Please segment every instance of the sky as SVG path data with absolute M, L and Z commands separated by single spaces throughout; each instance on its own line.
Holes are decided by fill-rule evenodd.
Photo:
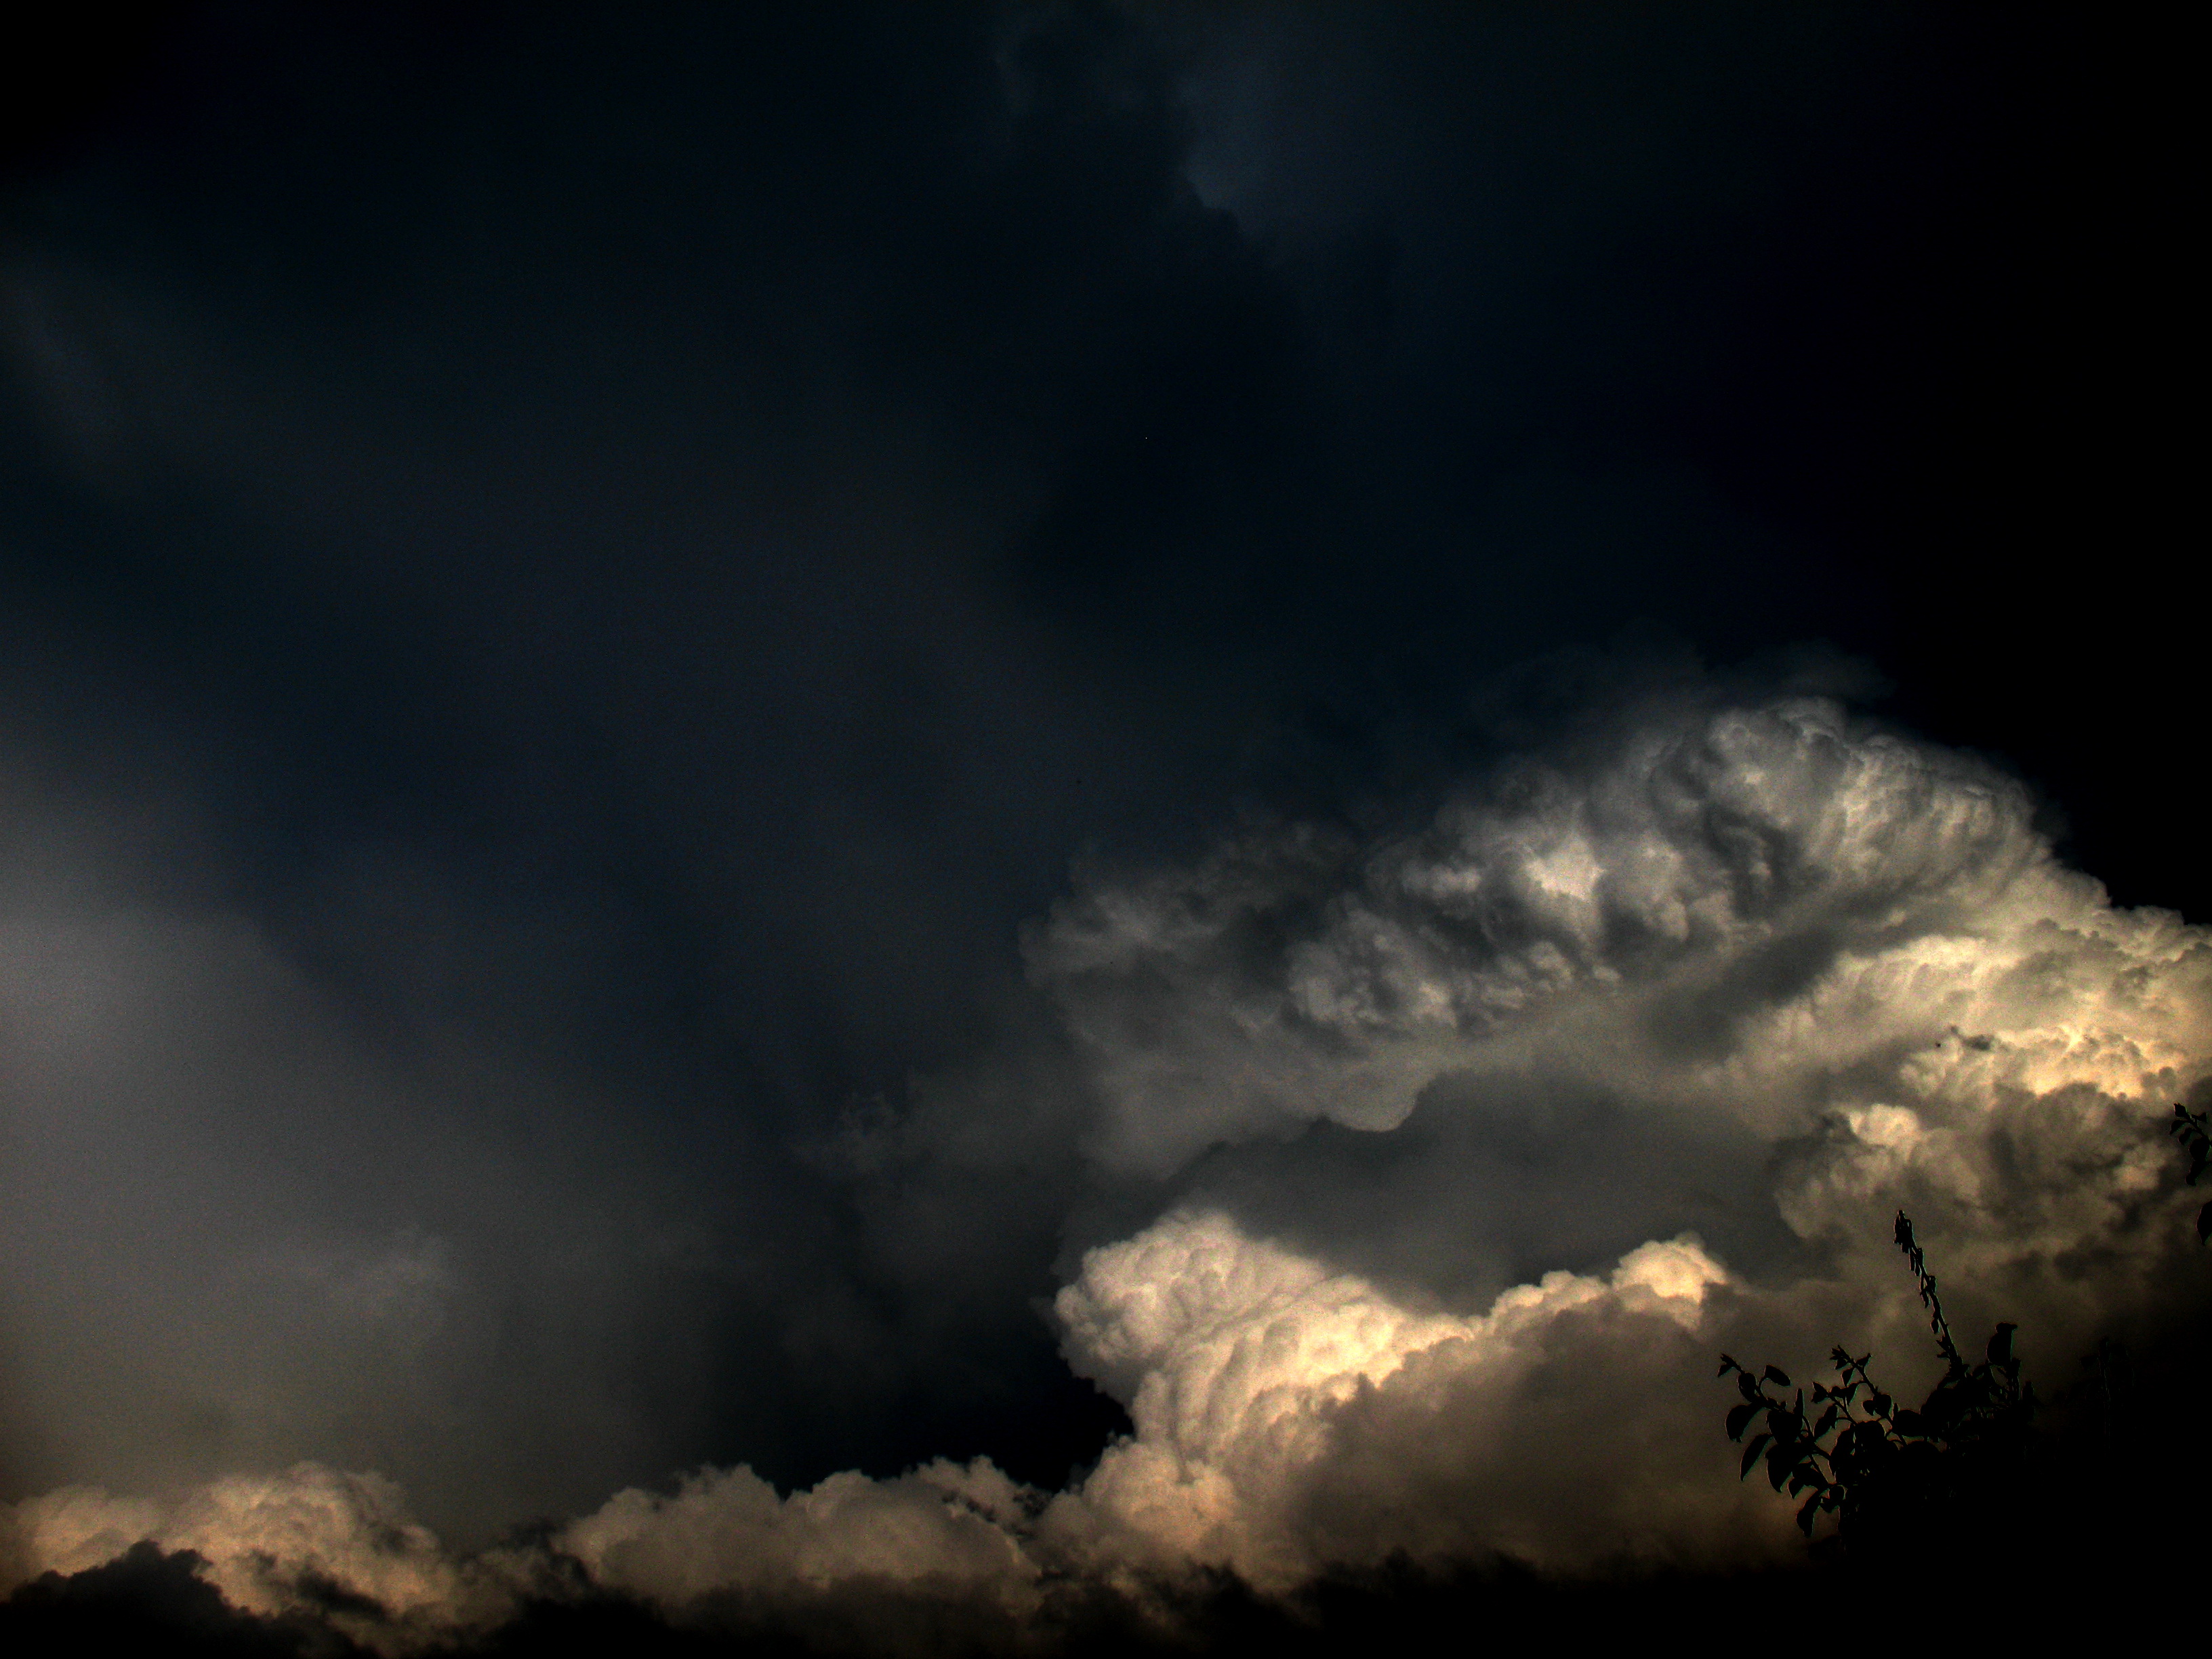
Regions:
M 774 1619 L 834 1650 L 888 1650 L 917 1628 L 1037 1643 L 1109 1603 L 1152 1620 L 1194 1583 L 1280 1599 L 1347 1571 L 1739 1571 L 1801 1559 L 1787 1504 L 1735 1474 L 1715 1354 L 1757 1351 L 1810 1372 L 1842 1340 L 1923 1389 L 1937 1374 L 1889 1219 L 1912 1212 L 1962 1329 L 2008 1318 L 2054 1383 L 2106 1336 L 2161 1352 L 2212 1296 L 2165 1116 L 2212 1077 L 2212 902 L 2192 809 L 2199 578 L 2185 475 L 2181 49 L 2138 22 L 1929 7 L 1132 4 L 93 8 L 10 66 L 0 149 L 0 1584 L 104 1570 L 149 1540 L 244 1614 L 323 1620 L 379 1654 L 477 1640 L 592 1595 L 690 1630 Z

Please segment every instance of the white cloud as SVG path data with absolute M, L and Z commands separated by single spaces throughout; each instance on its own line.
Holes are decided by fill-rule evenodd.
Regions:
M 1889 1212 L 1909 1207 L 1942 1272 L 1955 1325 L 2014 1318 L 2037 1353 L 2062 1360 L 2117 1316 L 2173 1302 L 2190 1205 L 2160 1122 L 2212 1058 L 2212 935 L 2165 912 L 2115 910 L 2096 883 L 2057 864 L 2021 789 L 1983 764 L 1856 726 L 1825 703 L 1651 708 L 1456 799 L 1413 831 L 1367 842 L 1310 825 L 1237 836 L 1185 868 L 1087 882 L 1026 939 L 1031 970 L 1076 1040 L 1097 1109 L 1087 1142 L 1105 1186 L 1133 1175 L 1171 1194 L 1156 1220 L 1089 1251 L 1054 1305 L 1070 1364 L 1127 1405 L 1135 1430 L 1061 1493 L 1023 1488 L 988 1462 L 936 1462 L 888 1480 L 849 1472 L 786 1495 L 744 1468 L 698 1471 L 666 1494 L 627 1489 L 552 1540 L 590 1581 L 671 1609 L 890 1596 L 1027 1619 L 1069 1584 L 1122 1584 L 1202 1565 L 1281 1588 L 1335 1565 L 1508 1555 L 1561 1570 L 1616 1561 L 1737 1562 L 1794 1547 L 1786 1506 L 1734 1479 L 1711 1365 L 1720 1347 L 1804 1366 L 1843 1340 L 1908 1390 L 1928 1344 L 1889 1240 Z M 13 1531 L 29 1568 L 86 1565 L 144 1535 L 204 1553 L 225 1594 L 249 1607 L 293 1606 L 312 1577 L 375 1600 L 403 1631 L 481 1617 L 514 1582 L 558 1585 L 549 1556 L 458 1565 L 408 1520 L 389 1486 L 306 1466 L 276 1481 L 218 1481 L 167 1507 L 71 1489 L 16 1506 Z M 420 1239 L 323 1279 L 374 1313 L 427 1319 L 445 1294 L 444 1257 Z M 1344 1196 L 1364 1180 L 1422 1244 L 1371 1270 L 1375 1229 Z M 1447 1269 L 1455 1253 L 1536 1262 L 1474 1294 Z M 1232 1179 L 1294 1155 L 1297 1183 Z M 960 1133 L 957 1091 L 937 1091 L 931 1110 Z M 1710 1249 L 1684 1218 L 1701 1202 L 1716 1216 Z
M 785 1495 L 746 1468 L 698 1471 L 668 1495 L 628 1490 L 555 1536 L 551 1547 L 580 1565 L 591 1581 L 683 1616 L 720 1603 L 787 1607 L 836 1597 L 919 1597 L 1018 1618 L 1047 1607 L 1056 1587 L 1088 1581 L 1139 1590 L 1146 1576 L 1201 1565 L 1230 1567 L 1261 1586 L 1279 1589 L 1356 1553 L 1377 1557 L 1433 1522 L 1422 1516 L 1383 1517 L 1376 1537 L 1346 1540 L 1316 1512 L 1316 1494 L 1358 1476 L 1342 1463 L 1340 1424 L 1347 1413 L 1419 1405 L 1432 1449 L 1439 1418 L 1485 1425 L 1486 1455 L 1460 1447 L 1461 1483 L 1471 1486 L 1510 1455 L 1514 1398 L 1551 1359 L 1564 1322 L 1598 1322 L 1614 1335 L 1693 1352 L 1698 1370 L 1709 1369 L 1709 1293 L 1728 1277 L 1692 1238 L 1645 1243 L 1602 1278 L 1557 1272 L 1504 1294 L 1485 1314 L 1466 1318 L 1402 1306 L 1370 1283 L 1244 1231 L 1219 1213 L 1176 1212 L 1129 1239 L 1091 1252 L 1056 1304 L 1072 1363 L 1128 1403 L 1135 1428 L 1076 1486 L 1052 1497 L 1018 1485 L 983 1459 L 962 1467 L 941 1460 L 890 1480 L 848 1472 Z M 1403 1497 L 1386 1487 L 1362 1489 L 1365 1527 Z M 1477 1516 L 1462 1518 L 1460 1543 L 1481 1532 Z
M 1307 827 L 1231 839 L 1188 868 L 1088 884 L 1029 938 L 1030 963 L 1083 1048 L 1101 1106 L 1093 1146 L 1109 1167 L 1169 1176 L 1208 1146 L 1291 1134 L 1316 1119 L 1373 1132 L 1396 1129 L 1440 1084 L 1434 1110 L 1521 1112 L 1578 1091 L 1690 1134 L 1726 1132 L 1760 1164 L 1799 1139 L 1825 1140 L 1773 1197 L 1802 1237 L 1859 1232 L 1901 1192 L 1931 1188 L 1989 1249 L 2064 1250 L 2124 1194 L 2159 1179 L 2155 1119 L 2203 1077 L 2212 1050 L 2212 937 L 2166 912 L 2115 910 L 2096 883 L 2057 863 L 2019 787 L 1981 763 L 1852 725 L 1831 704 L 1792 701 L 1756 709 L 1646 709 L 1578 754 L 1531 765 L 1454 801 L 1414 832 L 1365 846 Z
M 71 1574 L 115 1559 L 142 1540 L 202 1557 L 204 1575 L 233 1606 L 256 1614 L 311 1612 L 328 1618 L 347 1634 L 385 1652 L 416 1650 L 461 1632 L 496 1623 L 512 1606 L 509 1588 L 480 1565 L 457 1562 L 410 1514 L 397 1486 L 376 1474 L 343 1473 L 303 1462 L 276 1476 L 228 1476 L 189 1491 L 170 1504 L 115 1496 L 94 1487 L 67 1487 L 27 1500 L 3 1516 L 12 1540 L 16 1583 L 47 1571 Z
M 1364 1280 L 1245 1233 L 1221 1214 L 1176 1212 L 1132 1238 L 1093 1252 L 1058 1302 L 1072 1362 L 1126 1399 L 1136 1426 L 1082 1483 L 1048 1499 L 989 1464 L 937 1462 L 889 1480 L 845 1473 L 785 1495 L 744 1468 L 697 1472 L 667 1495 L 627 1490 L 555 1535 L 546 1553 L 502 1551 L 459 1561 L 413 1519 L 391 1482 L 303 1464 L 276 1478 L 219 1480 L 167 1505 L 71 1487 L 14 1506 L 16 1578 L 99 1565 L 143 1539 L 203 1556 L 207 1576 L 234 1606 L 259 1613 L 322 1609 L 356 1638 L 402 1652 L 496 1622 L 520 1592 L 562 1594 L 563 1557 L 594 1583 L 685 1617 L 720 1602 L 788 1609 L 870 1595 L 957 1604 L 1006 1620 L 1036 1614 L 1069 1583 L 1110 1583 L 1140 1592 L 1144 1576 L 1214 1565 L 1273 1589 L 1373 1550 L 1316 1519 L 1316 1493 L 1361 1476 L 1342 1463 L 1340 1419 L 1381 1403 L 1510 1428 L 1513 1395 L 1545 1362 L 1561 1322 L 1600 1317 L 1620 1329 L 1673 1341 L 1709 1336 L 1708 1293 L 1727 1277 L 1692 1238 L 1646 1243 L 1602 1279 L 1559 1272 L 1505 1293 L 1486 1314 L 1468 1319 L 1403 1307 Z M 1366 1525 L 1403 1495 L 1362 1487 Z M 1402 1516 L 1389 1548 L 1430 1521 Z
M 1229 1215 L 1184 1216 L 1094 1255 L 1059 1303 L 1076 1366 L 1129 1401 L 1140 1430 L 1085 1490 L 1091 1511 L 1177 1554 L 1285 1579 L 1334 1559 L 1503 1549 L 1565 1565 L 1619 1553 L 1710 1557 L 1772 1541 L 1698 1441 L 1711 1413 L 1709 1352 L 1722 1340 L 1815 1365 L 1832 1340 L 1876 1347 L 1906 1383 L 1926 1360 L 1910 1286 L 1889 1244 L 1891 1212 L 1910 1208 L 1937 1255 L 1959 1323 L 2012 1317 L 2060 1364 L 2112 1320 L 2174 1301 L 2190 1206 L 2162 1121 L 2212 1063 L 2212 934 L 2166 912 L 2116 910 L 2096 883 L 2057 862 L 2021 788 L 1983 763 L 1854 724 L 1832 705 L 1795 700 L 1756 708 L 1646 708 L 1566 751 L 1460 795 L 1413 832 L 1364 842 L 1309 826 L 1231 838 L 1187 867 L 1087 884 L 1028 939 L 1032 974 L 1066 1012 L 1100 1103 L 1091 1146 L 1106 1167 L 1162 1179 L 1214 1149 L 1189 1180 L 1293 1230 L 1300 1248 L 1254 1245 Z M 1702 1203 L 1741 1244 L 1743 1274 L 1690 1356 L 1653 1325 L 1584 1305 L 1599 1280 L 1555 1273 L 1504 1296 L 1481 1322 L 1411 1307 L 1327 1261 L 1373 1258 L 1375 1222 L 1423 1239 L 1390 1261 L 1398 1278 L 1449 1283 L 1452 1251 L 1590 1261 L 1595 1240 L 1675 1231 Z M 1516 1393 L 1514 1364 L 1554 1365 L 1566 1350 L 1641 1387 Z M 1304 1133 L 1317 1120 L 1404 1141 L 1447 1167 L 1366 1162 L 1358 1142 Z M 1559 1294 L 1573 1312 L 1516 1336 L 1519 1297 Z M 1343 1198 L 1379 1167 L 1393 1183 L 1364 1211 Z
M 1308 1501 L 1338 1452 L 1338 1419 L 1346 1406 L 1382 1397 L 1418 1396 L 1432 1407 L 1497 1414 L 1542 1355 L 1549 1329 L 1563 1317 L 1601 1310 L 1638 1328 L 1655 1320 L 1672 1334 L 1704 1330 L 1706 1291 L 1728 1278 L 1693 1238 L 1649 1243 L 1626 1255 L 1607 1279 L 1558 1272 L 1504 1292 L 1484 1315 L 1466 1318 L 1406 1308 L 1356 1274 L 1336 1273 L 1273 1242 L 1253 1239 L 1219 1213 L 1177 1212 L 1131 1239 L 1089 1253 L 1080 1278 L 1057 1299 L 1072 1364 L 1128 1404 L 1136 1433 L 1113 1446 L 1079 1491 L 1061 1498 L 1047 1517 L 1048 1534 L 1104 1560 L 1120 1558 L 1156 1567 L 1193 1563 L 1231 1567 L 1255 1583 L 1280 1588 L 1349 1558 L 1325 1522 L 1316 1525 Z
M 683 1480 L 673 1497 L 627 1490 L 558 1535 L 556 1546 L 583 1565 L 595 1582 L 675 1608 L 720 1593 L 803 1594 L 857 1584 L 958 1595 L 977 1592 L 1018 1601 L 1038 1572 L 1018 1540 L 1034 1497 L 983 1459 L 963 1468 L 940 1459 L 896 1480 L 874 1480 L 851 1471 L 833 1475 L 812 1488 L 783 1496 L 747 1468 L 702 1471 Z

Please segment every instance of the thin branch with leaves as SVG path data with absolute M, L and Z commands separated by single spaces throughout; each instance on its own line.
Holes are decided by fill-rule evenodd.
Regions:
M 2194 1112 L 2178 1102 L 2173 1106 L 2174 1117 L 2168 1125 L 2191 1160 L 2185 1181 L 2193 1187 L 2212 1164 L 2212 1114 Z M 2200 1209 L 2195 1228 L 2201 1244 L 2212 1241 L 2212 1202 Z
M 1745 1478 L 1763 1462 L 1774 1490 L 1801 1499 L 1797 1523 L 1809 1539 L 1821 1514 L 1835 1514 L 1845 1541 L 1879 1547 L 1994 1492 L 2016 1475 L 2036 1407 L 2033 1387 L 2022 1378 L 2013 1323 L 1998 1324 L 1980 1364 L 1969 1364 L 1956 1346 L 1941 1302 L 1938 1286 L 1906 1215 L 1899 1212 L 1893 1237 L 1913 1273 L 1946 1372 L 1919 1410 L 1902 1407 L 1871 1377 L 1870 1354 L 1853 1356 L 1839 1346 L 1831 1352 L 1838 1382 L 1814 1384 L 1809 1395 L 1776 1365 L 1756 1371 L 1723 1353 L 1719 1375 L 1735 1374 L 1741 1400 L 1728 1414 L 1730 1441 L 1741 1442 L 1755 1423 L 1761 1426 L 1746 1444 L 1739 1474 Z

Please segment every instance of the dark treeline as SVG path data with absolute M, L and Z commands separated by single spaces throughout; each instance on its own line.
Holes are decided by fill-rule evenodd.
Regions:
M 1716 1638 L 1729 1631 L 1778 1641 L 1819 1638 L 1825 1650 L 1913 1636 L 1943 1644 L 2044 1641 L 2061 1631 L 2091 1634 L 2124 1607 L 2155 1605 L 2186 1560 L 2185 1511 L 2167 1476 L 2103 1482 L 2063 1534 L 2049 1531 L 2010 1560 L 1957 1538 L 1929 1540 L 1925 1550 L 1875 1570 L 1837 1559 L 1737 1574 L 1644 1571 L 1573 1583 L 1546 1578 L 1504 1562 L 1437 1574 L 1407 1567 L 1324 1581 L 1285 1601 L 1259 1596 L 1227 1575 L 1196 1581 L 1167 1601 L 1164 1618 L 1102 1600 L 1047 1627 L 974 1629 L 920 1608 L 878 1652 L 1042 1653 L 1085 1659 L 1121 1654 L 1261 1652 L 1292 1659 L 1436 1641 L 1566 1643 Z M 49 1576 L 0 1606 L 0 1647 L 25 1658 L 100 1651 L 250 1659 L 370 1659 L 373 1651 L 308 1619 L 266 1620 L 233 1611 L 195 1571 L 193 1558 L 143 1547 L 123 1559 L 64 1580 Z M 816 1626 L 735 1611 L 708 1622 L 672 1624 L 640 1604 L 611 1598 L 534 1605 L 478 1644 L 434 1650 L 438 1659 L 577 1659 L 586 1656 L 821 1655 L 863 1650 Z

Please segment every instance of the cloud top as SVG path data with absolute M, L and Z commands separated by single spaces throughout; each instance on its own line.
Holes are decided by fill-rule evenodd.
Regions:
M 1578 753 L 1531 762 L 1455 800 L 1416 832 L 1373 845 L 1308 826 L 1233 837 L 1191 866 L 1090 884 L 1029 936 L 1030 963 L 1092 1057 L 1106 1111 L 1096 1144 L 1108 1163 L 1165 1173 L 1214 1141 L 1279 1133 L 1316 1117 L 1370 1131 L 1402 1124 L 1425 1087 L 1448 1072 L 1516 1063 L 1550 1032 L 1602 1004 L 1659 1028 L 1650 1040 L 1717 1062 L 1756 1047 L 1747 1024 L 1792 1004 L 1808 988 L 1845 984 L 1858 963 L 1940 974 L 1941 940 L 1971 947 L 2035 922 L 2091 926 L 2115 948 L 2141 957 L 2184 948 L 2172 924 L 2115 922 L 2094 884 L 2054 865 L 2024 789 L 1984 765 L 1886 734 L 1856 730 L 1832 703 L 1794 700 L 1753 708 L 1668 710 L 1622 725 Z
M 1704 1328 L 1706 1291 L 1728 1276 L 1692 1237 L 1646 1243 L 1601 1279 L 1559 1271 L 1503 1293 L 1485 1314 L 1468 1318 L 1407 1309 L 1356 1274 L 1336 1273 L 1272 1241 L 1252 1239 L 1220 1213 L 1176 1212 L 1131 1239 L 1089 1253 L 1080 1278 L 1057 1299 L 1073 1365 L 1104 1383 L 1129 1406 L 1136 1432 L 1109 1448 L 1093 1475 L 1048 1517 L 1100 1550 L 1170 1566 L 1194 1563 L 1232 1568 L 1251 1582 L 1279 1589 L 1355 1557 L 1310 1508 L 1313 1492 L 1337 1453 L 1339 1422 L 1348 1407 L 1419 1400 L 1423 1412 L 1510 1416 L 1502 1403 L 1523 1383 L 1559 1321 L 1598 1314 L 1694 1333 Z

